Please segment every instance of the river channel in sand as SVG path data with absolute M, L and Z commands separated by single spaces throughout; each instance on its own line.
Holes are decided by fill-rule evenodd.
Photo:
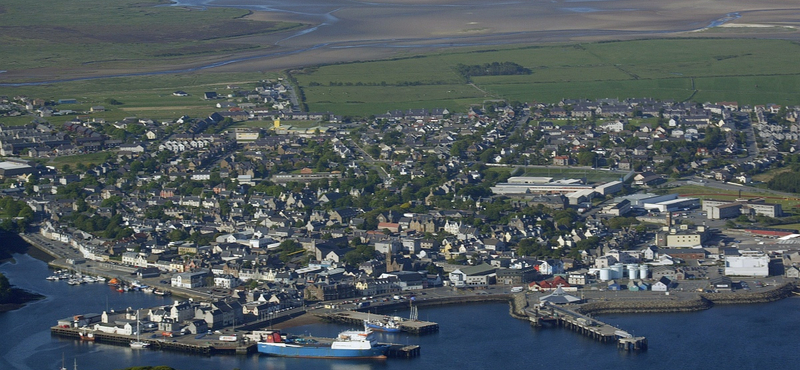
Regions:
M 735 23 L 793 27 L 800 25 L 800 6 L 794 0 L 768 0 L 755 3 L 748 0 L 676 0 L 651 1 L 631 0 L 515 0 L 494 2 L 474 0 L 379 0 L 375 1 L 313 0 L 280 1 L 274 0 L 179 0 L 172 5 L 197 7 L 218 6 L 245 8 L 255 11 L 253 19 L 294 21 L 309 24 L 303 31 L 246 39 L 277 46 L 276 52 L 251 59 L 241 60 L 214 68 L 234 71 L 269 70 L 324 63 L 382 58 L 457 47 L 547 43 L 552 42 L 613 40 L 649 37 L 664 37 L 708 35 L 698 31 L 717 25 Z M 759 32 L 745 37 L 786 38 L 800 38 L 800 32 Z M 712 36 L 736 36 L 735 31 Z

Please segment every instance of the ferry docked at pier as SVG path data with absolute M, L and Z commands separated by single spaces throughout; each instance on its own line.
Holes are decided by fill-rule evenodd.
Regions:
M 385 359 L 389 346 L 382 344 L 378 344 L 369 328 L 366 327 L 362 330 L 350 330 L 342 332 L 335 338 L 331 340 L 284 336 L 279 332 L 271 332 L 266 335 L 266 341 L 260 341 L 257 345 L 258 352 L 271 356 L 309 358 L 320 358 L 335 359 L 339 358 L 354 359 Z

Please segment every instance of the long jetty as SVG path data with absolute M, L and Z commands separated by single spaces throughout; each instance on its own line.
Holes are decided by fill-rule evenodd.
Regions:
M 241 340 L 233 342 L 225 342 L 213 340 L 211 335 L 205 336 L 199 339 L 192 335 L 187 335 L 173 338 L 143 338 L 137 339 L 149 344 L 149 348 L 157 350 L 170 351 L 210 356 L 215 355 L 244 355 L 257 354 L 257 342 Z M 380 343 L 389 346 L 385 355 L 389 358 L 412 358 L 420 355 L 420 345 L 414 345 L 391 343 Z M 96 331 L 91 331 L 94 342 L 98 343 L 122 346 L 127 346 L 135 337 L 123 334 L 107 333 Z M 55 326 L 51 328 L 51 335 L 68 339 L 81 340 L 80 334 L 84 329 Z M 244 337 L 243 333 L 238 333 L 240 338 Z M 323 338 L 316 338 L 320 340 L 331 340 Z
M 358 325 L 362 325 L 364 321 L 373 318 L 386 318 L 385 316 L 355 311 L 342 311 L 342 312 L 319 314 L 316 316 L 328 321 L 343 323 Z M 434 333 L 439 331 L 439 325 L 434 322 L 415 320 L 407 320 L 399 320 L 398 325 L 401 331 L 419 335 L 425 334 Z
M 544 302 L 540 304 L 524 310 L 524 311 L 533 326 L 551 325 L 564 327 L 582 334 L 588 337 L 604 343 L 612 342 L 616 341 L 619 349 L 630 351 L 646 350 L 648 345 L 646 337 L 636 337 L 625 331 L 603 322 L 566 308 Z
M 247 354 L 256 352 L 256 343 L 251 343 L 202 341 L 196 340 L 187 341 L 182 338 L 179 341 L 172 338 L 161 338 L 157 339 L 147 338 L 139 338 L 140 341 L 148 343 L 151 348 L 162 350 L 204 355 L 225 354 Z M 128 346 L 134 337 L 122 334 L 108 333 L 97 331 L 92 331 L 94 342 L 99 343 L 115 345 Z M 66 338 L 75 339 L 79 340 L 81 330 L 74 328 L 64 328 L 56 326 L 51 328 L 51 335 Z

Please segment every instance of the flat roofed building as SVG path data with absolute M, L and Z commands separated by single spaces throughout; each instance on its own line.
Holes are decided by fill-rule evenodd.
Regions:
M 619 181 L 614 181 L 595 187 L 595 191 L 604 196 L 611 194 L 616 193 L 622 190 L 623 186 L 623 182 Z
M 725 275 L 730 276 L 741 276 L 764 277 L 769 276 L 769 256 L 762 252 L 758 251 L 741 251 L 740 256 L 725 256 Z
M 714 220 L 728 218 L 732 218 L 736 217 L 741 214 L 741 204 L 735 203 L 726 203 L 728 204 L 715 205 L 707 207 L 703 207 L 707 209 L 707 218 Z
M 15 162 L 8 161 L 0 162 L 0 179 L 5 179 L 11 177 L 33 173 L 35 171 L 34 167 L 27 164 Z

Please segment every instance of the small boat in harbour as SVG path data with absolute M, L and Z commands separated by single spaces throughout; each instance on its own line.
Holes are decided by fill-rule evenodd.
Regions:
M 83 341 L 95 341 L 95 337 L 93 332 L 88 330 L 81 330 L 79 333 L 80 339 Z
M 140 323 L 138 311 L 137 312 L 137 322 L 136 331 L 137 337 L 135 341 L 131 341 L 130 343 L 130 347 L 134 349 L 143 349 L 148 347 L 150 343 L 141 341 L 140 336 Z
M 398 322 L 390 318 L 385 318 L 381 319 L 367 320 L 366 319 L 365 324 L 368 328 L 389 333 L 393 333 L 400 332 L 401 328 Z
M 163 296 L 170 296 L 172 292 L 165 290 L 154 289 L 153 292 L 153 294 Z

